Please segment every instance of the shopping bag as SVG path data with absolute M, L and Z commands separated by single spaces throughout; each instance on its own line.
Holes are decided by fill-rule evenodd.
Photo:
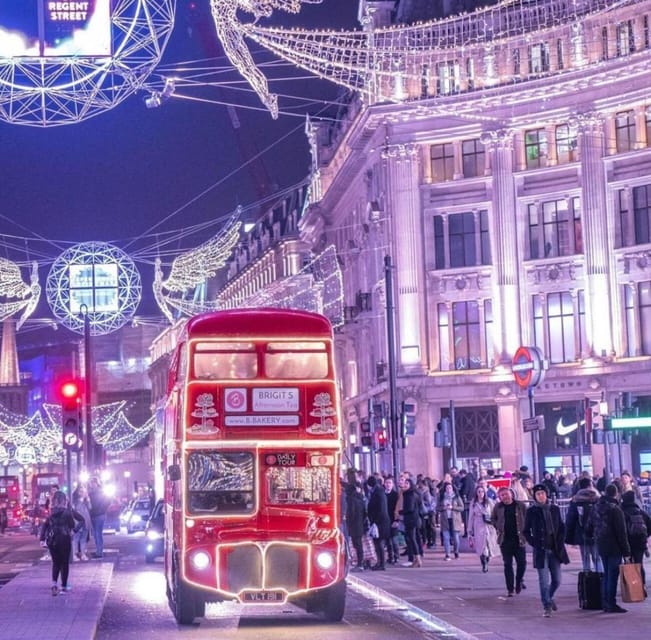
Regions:
M 376 523 L 372 523 L 369 528 L 368 533 L 369 534 L 371 538 L 376 539 L 380 537 L 378 527 Z
M 629 563 L 620 564 L 620 582 L 621 598 L 623 602 L 628 603 L 642 602 L 646 596 L 644 585 L 642 581 L 641 568 L 641 563 Z
M 365 564 L 375 565 L 378 561 L 373 540 L 367 533 L 362 537 L 363 551 L 363 555 Z

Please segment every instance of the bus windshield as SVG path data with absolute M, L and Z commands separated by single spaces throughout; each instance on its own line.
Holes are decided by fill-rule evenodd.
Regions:
M 188 510 L 190 515 L 204 515 L 209 514 L 230 515 L 251 513 L 254 508 L 254 459 L 252 453 L 223 451 L 194 451 L 189 454 L 187 470 L 188 480 Z

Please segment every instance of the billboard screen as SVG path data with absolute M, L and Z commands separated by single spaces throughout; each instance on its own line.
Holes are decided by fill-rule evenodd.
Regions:
M 10 58 L 21 57 L 102 57 L 111 55 L 111 25 L 110 0 L 4 0 L 0 5 L 0 57 Z

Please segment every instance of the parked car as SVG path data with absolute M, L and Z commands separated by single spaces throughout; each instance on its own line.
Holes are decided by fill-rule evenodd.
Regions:
M 120 518 L 121 506 L 119 502 L 116 500 L 111 502 L 107 510 L 103 530 L 105 531 L 112 531 L 116 533 L 120 531 Z
M 163 556 L 164 520 L 164 500 L 158 500 L 146 524 L 145 531 L 145 559 L 146 563 L 153 563 L 156 558 Z
M 148 519 L 151 513 L 150 499 L 135 499 L 130 504 L 126 511 L 120 516 L 121 524 L 126 530 L 128 534 L 138 531 L 144 531 Z

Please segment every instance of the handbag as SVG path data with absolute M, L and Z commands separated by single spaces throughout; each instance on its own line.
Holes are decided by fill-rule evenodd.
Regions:
M 364 562 L 374 566 L 378 561 L 375 546 L 371 537 L 366 533 L 362 538 L 362 542 L 363 554 Z
M 620 565 L 620 583 L 621 597 L 623 602 L 628 603 L 643 602 L 646 596 L 646 592 L 642 581 L 641 568 L 641 563 L 626 562 Z
M 368 533 L 368 534 L 371 538 L 376 539 L 380 537 L 378 527 L 376 523 L 372 523 L 369 528 Z

